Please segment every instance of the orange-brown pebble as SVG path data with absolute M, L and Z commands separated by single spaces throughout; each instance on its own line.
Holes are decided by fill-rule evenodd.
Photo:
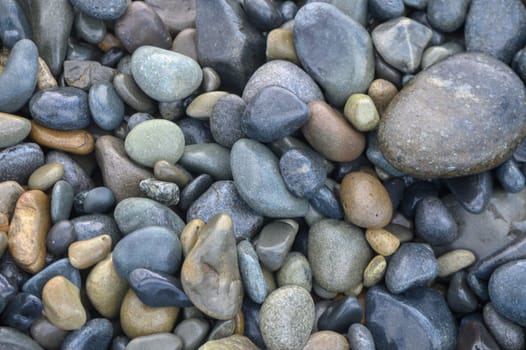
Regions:
M 388 194 L 385 188 L 377 178 L 365 172 L 351 172 L 345 176 L 341 184 L 340 191 L 341 202 L 344 210 L 346 220 L 358 226 L 368 228 L 382 228 L 390 222 L 393 212 L 392 203 Z
M 35 142 L 42 146 L 75 154 L 81 155 L 85 155 L 93 152 L 95 142 L 93 136 L 89 132 L 84 130 L 62 131 L 50 129 L 42 126 L 33 121 L 30 136 Z
M 78 269 L 85 269 L 90 267 L 103 260 L 108 255 L 111 250 L 112 240 L 110 235 L 106 234 L 103 234 L 87 240 L 82 240 L 72 243 L 68 248 L 68 257 L 72 266 Z
M 9 219 L 7 215 L 7 214 L 0 212 L 0 231 L 3 232 L 8 232 L 9 228 Z
M 392 83 L 386 80 L 382 79 L 375 79 L 370 85 L 368 91 L 368 95 L 373 101 L 380 115 L 382 115 L 388 105 L 394 97 L 398 94 L 398 90 L 396 86 Z
M 359 157 L 365 149 L 365 139 L 364 135 L 353 128 L 339 112 L 323 101 L 314 101 L 309 103 L 309 108 L 311 116 L 308 122 L 302 128 L 303 134 L 311 146 L 326 158 L 333 161 L 344 162 L 351 161 Z
M 114 35 L 110 33 L 107 33 L 103 39 L 102 41 L 97 44 L 98 48 L 105 52 L 109 50 L 114 47 L 118 47 L 122 48 L 123 47 L 121 41 Z
M 234 320 L 235 320 L 235 327 L 234 332 L 235 334 L 244 335 L 245 328 L 245 324 L 244 315 L 242 311 L 240 311 L 236 316 Z
M 34 274 L 40 271 L 45 266 L 46 248 L 46 236 L 50 227 L 50 212 L 48 196 L 43 192 L 39 190 L 32 190 L 24 193 L 18 199 L 8 233 L 8 239 L 9 251 L 18 266 L 29 273 Z

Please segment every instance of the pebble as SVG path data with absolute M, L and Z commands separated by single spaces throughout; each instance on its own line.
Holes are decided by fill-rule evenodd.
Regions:
M 255 246 L 259 259 L 264 266 L 266 268 L 271 271 L 276 271 L 280 269 L 284 263 L 287 256 L 295 240 L 299 227 L 298 222 L 288 219 L 283 220 L 276 220 L 265 225 L 260 232 L 255 242 Z
M 306 149 L 293 148 L 282 155 L 279 162 L 280 172 L 286 185 L 288 190 L 293 194 L 299 197 L 311 197 L 325 184 L 326 175 L 324 163 L 324 159 L 314 152 Z
M 252 244 L 246 240 L 240 241 L 237 246 L 237 251 L 239 268 L 245 291 L 250 298 L 255 302 L 259 304 L 263 303 L 269 291 L 264 275 L 255 250 Z
M 333 292 L 343 292 L 355 287 L 362 282 L 363 273 L 372 256 L 372 252 L 365 239 L 362 230 L 353 225 L 341 221 L 330 219 L 320 221 L 310 227 L 308 239 L 308 259 L 310 263 L 314 279 L 321 287 Z
M 1 3 L 1 12 L 5 14 L 0 29 L 0 39 L 6 48 L 11 48 L 19 41 L 23 39 L 31 39 L 32 33 L 26 16 L 21 6 L 16 1 L 6 0 Z
M 343 219 L 344 214 L 339 199 L 335 193 L 326 185 L 320 188 L 309 200 L 309 204 L 317 211 L 322 215 L 328 218 L 339 219 Z
M 345 350 L 349 349 L 349 344 L 346 338 L 340 334 L 330 331 L 319 331 L 311 334 L 307 343 L 303 349 L 306 350 L 314 350 L 323 348 L 337 350 Z
M 296 48 L 298 57 L 304 68 L 322 87 L 328 100 L 336 106 L 342 106 L 351 94 L 365 92 L 374 77 L 374 58 L 371 38 L 365 29 L 333 6 L 323 3 L 315 2 L 304 5 L 295 16 L 294 29 L 294 44 Z M 335 32 L 340 33 L 336 36 L 330 34 Z
M 210 130 L 206 122 L 193 118 L 188 117 L 177 121 L 177 125 L 181 128 L 185 138 L 185 144 L 187 145 L 209 143 L 213 143 L 213 138 L 211 134 Z
M 153 308 L 143 304 L 131 288 L 130 288 L 126 294 L 122 303 L 120 311 L 120 319 L 123 332 L 131 339 L 138 337 L 161 333 L 171 332 L 174 328 L 175 322 L 179 313 L 179 309 L 175 307 L 159 307 Z M 140 314 L 142 317 L 135 317 Z
M 467 275 L 464 271 L 460 271 L 462 272 L 455 273 L 451 279 L 446 295 L 448 304 L 451 310 L 455 312 L 463 314 L 467 314 L 475 311 L 478 306 L 478 302 L 477 297 L 467 284 Z
M 92 85 L 89 91 L 88 98 L 89 106 L 91 114 L 93 120 L 101 129 L 109 131 L 115 129 L 122 123 L 124 115 L 124 104 L 113 86 L 110 82 L 101 81 Z
M 0 182 L 12 180 L 22 184 L 26 184 L 29 177 L 35 170 L 44 164 L 44 155 L 41 148 L 36 143 L 19 143 L 19 144 L 3 149 L 0 153 Z
M 234 334 L 236 323 L 234 319 L 229 320 L 219 321 L 213 326 L 213 327 L 210 332 L 208 337 L 208 341 L 223 339 L 228 337 Z
M 102 349 L 106 348 L 110 345 L 114 331 L 112 323 L 108 320 L 103 318 L 96 318 L 89 321 L 79 329 L 69 333 L 65 338 L 61 346 L 61 349 L 66 350 L 79 350 Z
M 2 231 L 0 231 L 0 256 L 4 256 L 3 255 L 7 248 L 8 241 L 8 237 L 6 232 Z
M 354 0 L 350 2 L 345 0 L 309 0 L 306 2 L 323 2 L 331 4 L 338 8 L 342 12 L 353 19 L 355 21 L 365 27 L 367 23 L 368 15 L 368 4 L 366 0 Z
M 522 302 L 524 290 L 519 287 L 524 281 L 524 270 L 526 267 L 526 260 L 516 260 L 500 266 L 491 274 L 488 287 L 489 295 L 491 301 L 497 312 L 508 319 L 523 326 L 526 325 L 526 305 Z
M 143 268 L 137 268 L 132 271 L 129 276 L 129 282 L 131 287 L 141 301 L 146 305 L 152 307 L 163 307 L 174 306 L 179 308 L 190 307 L 193 305 L 188 298 L 182 289 L 181 283 L 176 278 L 169 274 L 150 270 Z
M 206 174 L 201 174 L 190 182 L 183 190 L 181 193 L 179 208 L 182 210 L 188 210 L 191 205 L 203 194 L 208 190 L 213 183 L 213 179 L 210 175 Z
M 53 186 L 56 182 L 60 180 L 64 174 L 64 168 L 62 164 L 58 163 L 47 163 L 34 171 L 31 175 L 28 180 L 28 187 L 33 190 L 38 190 L 45 191 Z
M 218 340 L 214 340 L 206 342 L 199 350 L 257 350 L 258 348 L 250 339 L 244 336 L 235 334 L 234 335 L 224 338 Z
M 238 260 L 232 221 L 228 214 L 221 213 L 213 217 L 200 232 L 198 239 L 193 248 L 189 253 L 184 261 L 181 272 L 181 281 L 185 292 L 195 306 L 205 314 L 216 319 L 225 320 L 233 318 L 240 311 L 243 297 L 243 288 L 238 265 Z
M 172 51 L 176 52 L 189 57 L 196 61 L 198 60 L 196 38 L 196 32 L 195 28 L 186 28 L 177 34 L 173 42 L 172 47 Z
M 30 136 L 35 142 L 41 146 L 78 155 L 86 155 L 90 153 L 94 150 L 95 140 L 90 132 L 83 130 L 61 131 L 44 127 L 35 122 L 31 122 L 32 126 Z
M 101 56 L 100 61 L 100 63 L 104 66 L 112 68 L 115 68 L 119 62 L 127 53 L 123 48 L 117 46 L 113 46 L 108 49 L 106 47 L 104 48 L 108 50 Z M 104 39 L 103 40 L 100 44 L 103 45 L 105 44 Z M 104 37 L 106 38 L 109 36 L 107 35 Z
M 87 318 L 86 312 L 81 302 L 80 295 L 80 289 L 63 276 L 55 276 L 46 282 L 42 291 L 42 300 L 44 307 L 44 311 L 50 322 L 59 328 L 65 330 L 73 330 L 81 328 L 86 322 Z
M 526 344 L 524 330 L 518 325 L 512 322 L 499 314 L 492 303 L 487 303 L 483 309 L 483 318 L 486 326 L 497 342 L 502 348 L 512 350 L 519 350 L 525 347 Z
M 1 320 L 3 324 L 21 331 L 27 331 L 35 320 L 41 315 L 43 307 L 40 299 L 32 294 L 22 292 L 13 297 L 2 312 Z
M 96 44 L 102 41 L 106 34 L 106 26 L 103 20 L 92 17 L 81 12 L 79 12 L 75 18 L 75 28 L 80 38 L 87 42 L 87 43 Z
M 373 250 L 377 253 L 383 256 L 389 256 L 393 254 L 397 250 L 400 245 L 400 240 L 394 235 L 386 229 L 367 229 L 366 232 L 365 237 L 367 241 Z
M 443 297 L 436 291 L 423 287 L 412 289 L 403 294 L 396 295 L 390 294 L 384 287 L 376 286 L 368 291 L 366 299 L 366 313 L 367 327 L 372 334 L 377 349 L 385 349 L 391 347 L 396 349 L 409 348 L 421 349 L 432 348 L 453 350 L 455 347 L 457 332 L 454 318 L 449 309 Z M 406 332 L 407 329 L 413 329 L 413 332 Z
M 247 139 L 241 139 L 236 142 L 232 148 L 231 153 L 231 167 L 235 185 L 239 193 L 251 208 L 265 216 L 275 218 L 304 216 L 308 209 L 308 204 L 306 200 L 296 197 L 289 192 L 279 172 L 278 160 L 270 150 L 265 146 L 253 140 Z
M 469 4 L 469 0 L 462 0 L 450 5 L 447 1 L 439 0 L 428 0 L 427 11 L 427 17 L 431 25 L 438 30 L 445 32 L 452 32 L 460 28 L 464 22 L 468 10 Z
M 2 181 L 0 184 L 0 213 L 7 214 L 8 218 L 11 218 L 15 209 L 18 198 L 23 194 L 25 190 L 17 182 L 13 181 Z
M 42 347 L 27 335 L 13 328 L 9 327 L 0 327 L 0 346 L 7 348 L 17 349 L 24 350 L 42 350 Z
M 139 184 L 140 190 L 148 197 L 162 204 L 167 206 L 176 205 L 179 201 L 179 187 L 174 183 L 162 181 L 159 181 L 153 178 L 142 180 Z
M 420 200 L 416 206 L 414 222 L 415 220 L 415 232 L 425 241 L 433 245 L 442 245 L 450 243 L 456 239 L 458 235 L 458 227 L 452 215 L 438 197 L 427 197 Z
M 52 278 L 60 275 L 64 277 L 79 288 L 81 287 L 81 278 L 78 270 L 74 268 L 69 262 L 67 258 L 63 258 L 55 261 L 47 266 L 42 270 L 26 281 L 22 288 L 22 291 L 32 294 L 38 297 L 41 297 L 42 290 L 45 284 Z
M 475 255 L 471 251 L 464 249 L 456 249 L 448 252 L 438 257 L 437 261 L 439 269 L 438 276 L 441 277 L 447 277 L 455 273 L 468 267 L 473 264 L 476 260 Z
M 199 95 L 190 103 L 186 109 L 186 115 L 200 120 L 207 120 L 210 118 L 213 109 L 218 100 L 229 94 L 224 91 L 209 91 L 211 92 L 206 92 Z
M 403 0 L 370 0 L 369 9 L 373 17 L 383 21 L 402 16 L 405 10 L 405 8 Z
M 486 207 L 491 197 L 493 190 L 493 180 L 489 170 L 481 173 L 448 179 L 445 182 L 448 188 L 456 199 L 462 206 L 466 210 L 474 214 L 480 214 Z
M 47 235 L 46 241 L 46 245 L 48 252 L 56 256 L 61 256 L 65 254 L 70 244 L 74 242 L 77 238 L 75 233 L 74 228 L 71 222 L 67 220 L 63 220 L 57 222 L 52 226 Z
M 111 211 L 115 204 L 115 198 L 112 192 L 109 188 L 105 187 L 97 187 L 88 191 L 85 198 L 83 202 L 83 208 L 85 213 L 90 214 L 95 214 L 99 213 L 102 214 L 107 213 Z
M 246 106 L 246 105 L 242 98 L 234 94 L 229 94 L 220 98 L 215 104 L 213 108 L 209 119 L 210 125 L 210 130 L 214 140 L 219 144 L 230 149 L 236 141 L 245 137 L 245 135 L 241 127 L 241 119 Z
M 113 263 L 112 255 L 110 254 L 103 260 L 95 265 L 90 271 L 86 279 L 86 293 L 89 300 L 98 313 L 107 318 L 112 319 L 119 315 L 121 303 L 128 289 L 128 285 L 125 279 L 122 279 L 118 274 Z
M 88 57 L 81 56 L 79 57 L 69 57 L 64 63 L 64 67 L 63 78 L 67 86 L 77 88 L 82 90 L 88 92 L 93 85 L 102 82 L 110 82 L 118 72 L 115 69 L 103 66 L 98 62 L 93 60 L 98 57 L 92 57 L 88 55 Z M 79 49 L 85 49 L 84 47 L 80 46 Z
M 350 326 L 347 334 L 347 338 L 349 342 L 350 349 L 355 350 L 353 349 L 368 350 L 375 350 L 375 343 L 373 337 L 371 333 L 367 327 L 359 323 L 356 323 Z
M 104 234 L 87 240 L 79 241 L 72 243 L 68 248 L 68 257 L 72 266 L 78 269 L 85 269 L 94 265 L 105 258 L 111 250 L 112 244 L 111 236 Z
M 120 97 L 126 104 L 130 106 L 135 110 L 139 112 L 153 113 L 156 109 L 155 106 L 154 101 L 141 90 L 136 83 L 130 73 L 128 74 L 120 73 L 116 74 L 113 80 L 113 84 L 115 89 Z
M 277 6 L 274 2 L 269 1 L 265 0 L 257 0 L 255 1 L 251 1 L 246 3 L 244 7 L 248 20 L 258 29 L 263 32 L 267 32 L 279 26 L 283 21 L 282 15 Z
M 426 69 L 434 64 L 444 60 L 448 57 L 453 55 L 464 51 L 464 47 L 459 44 L 455 42 L 448 42 L 441 45 L 428 47 L 424 52 L 422 56 L 421 65 L 422 69 Z
M 294 42 L 293 31 L 291 30 L 281 28 L 277 28 L 270 31 L 267 35 L 266 52 L 266 56 L 268 61 L 275 60 L 279 59 L 289 61 L 297 65 L 301 64 L 300 63 L 295 49 Z
M 181 188 L 186 186 L 192 179 L 191 174 L 187 172 L 184 168 L 176 164 L 172 164 L 164 160 L 160 160 L 154 164 L 154 174 L 155 178 L 161 181 L 172 182 L 176 184 Z
M 463 317 L 459 326 L 457 347 L 462 348 L 467 348 L 467 349 L 476 347 L 488 349 L 498 349 L 499 347 L 495 340 L 489 332 L 484 323 L 480 314 L 474 314 Z
M 204 67 L 202 68 L 203 80 L 200 87 L 204 92 L 210 92 L 216 90 L 218 90 L 221 84 L 221 79 L 220 77 L 214 69 L 209 67 Z
M 526 183 L 526 179 L 518 164 L 511 158 L 501 164 L 496 170 L 496 176 L 499 182 L 505 191 L 512 193 L 516 193 L 521 191 L 524 187 Z
M 59 163 L 63 165 L 64 169 L 64 174 L 62 179 L 68 182 L 73 187 L 74 193 L 76 193 L 89 190 L 94 186 L 93 181 L 88 174 L 80 165 L 77 161 L 73 160 L 70 156 L 63 152 L 59 151 L 49 151 L 46 156 L 46 163 Z
M 352 94 L 347 100 L 344 107 L 344 114 L 348 121 L 352 124 L 354 128 L 361 132 L 371 131 L 377 127 L 380 120 L 379 115 L 372 98 L 364 94 Z
M 34 322 L 33 322 L 31 326 L 30 333 L 31 337 L 41 346 L 46 349 L 59 349 L 64 339 L 68 332 L 60 329 L 51 323 L 43 316 L 42 316 Z
M 452 177 L 477 173 L 494 167 L 509 157 L 522 138 L 526 127 L 526 123 L 521 123 L 514 113 L 507 113 L 500 107 L 506 104 L 519 111 L 524 104 L 525 91 L 519 80 L 510 69 L 497 60 L 479 53 L 466 53 L 456 55 L 436 64 L 416 76 L 412 84 L 405 87 L 391 104 L 380 123 L 378 137 L 381 150 L 388 161 L 398 169 L 409 175 L 419 177 Z M 407 119 L 407 108 L 420 110 L 418 122 Z M 458 133 L 466 129 L 457 125 L 468 125 L 476 137 L 467 138 Z M 456 141 L 444 144 L 442 136 L 435 135 L 448 135 L 448 139 Z M 465 113 L 465 104 L 470 104 L 469 113 Z M 499 139 L 498 145 L 492 143 Z
M 317 325 L 319 330 L 331 330 L 340 333 L 344 333 L 350 328 L 351 324 L 358 323 L 362 320 L 363 312 L 362 306 L 359 300 L 354 296 L 350 295 L 336 301 L 331 302 L 319 318 Z
M 371 259 L 369 263 L 365 269 L 363 275 L 363 286 L 368 288 L 373 286 L 379 283 L 383 279 L 387 267 L 387 263 L 385 257 L 381 255 L 378 255 Z
M 312 271 L 309 262 L 305 256 L 298 252 L 290 252 L 286 257 L 276 276 L 278 286 L 281 287 L 289 285 L 296 285 L 302 287 L 310 292 L 312 289 Z
M 210 326 L 207 320 L 200 318 L 190 318 L 182 321 L 176 326 L 174 330 L 174 334 L 180 337 L 184 345 L 184 348 L 190 350 L 196 350 L 206 341 L 206 337 L 209 331 Z
M 382 116 L 388 105 L 392 100 L 398 93 L 398 89 L 394 84 L 387 80 L 383 79 L 376 79 L 371 82 L 367 94 L 373 101 L 378 113 Z
M 19 143 L 25 139 L 29 134 L 31 130 L 31 124 L 28 119 L 14 115 L 0 112 L 0 148 L 5 148 L 13 146 Z
M 97 0 L 93 1 L 83 0 L 72 0 L 71 2 L 73 6 L 81 11 L 81 12 L 86 14 L 95 18 L 106 20 L 116 19 L 122 16 L 126 10 L 127 2 L 124 0 L 113 0 L 107 1 Z
M 195 27 L 196 7 L 196 0 L 179 0 L 175 1 L 167 0 L 146 0 L 145 2 L 153 8 L 161 18 L 166 27 L 170 30 L 171 33 L 180 32 L 186 28 Z
M 179 159 L 179 164 L 188 170 L 194 173 L 206 173 L 218 180 L 232 180 L 232 175 L 230 165 L 230 150 L 215 143 L 205 143 L 201 144 L 185 145 L 183 156 Z
M 137 337 L 131 340 L 126 347 L 127 350 L 157 349 L 182 350 L 183 348 L 183 343 L 180 337 L 171 333 L 159 333 L 151 335 Z

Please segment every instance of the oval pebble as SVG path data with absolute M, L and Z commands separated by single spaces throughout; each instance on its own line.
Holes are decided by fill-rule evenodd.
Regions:
M 115 129 L 122 123 L 124 115 L 124 104 L 120 97 L 111 83 L 103 81 L 100 81 L 91 86 L 88 96 L 89 107 L 93 120 L 101 129 L 110 131 Z

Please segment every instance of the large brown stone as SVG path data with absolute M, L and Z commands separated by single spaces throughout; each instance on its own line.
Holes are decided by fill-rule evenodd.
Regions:
M 93 136 L 89 132 L 84 130 L 62 131 L 50 129 L 42 126 L 32 121 L 32 127 L 30 137 L 38 144 L 42 146 L 75 154 L 84 155 L 91 153 L 94 149 L 95 142 Z
M 42 300 L 45 313 L 49 321 L 57 327 L 64 330 L 73 330 L 81 328 L 85 324 L 87 319 L 87 315 L 80 298 L 80 292 L 79 288 L 63 276 L 59 275 L 52 278 L 44 285 L 42 292 Z

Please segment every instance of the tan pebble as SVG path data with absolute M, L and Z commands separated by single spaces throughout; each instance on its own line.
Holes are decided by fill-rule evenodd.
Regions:
M 353 94 L 348 98 L 344 107 L 344 114 L 348 121 L 358 130 L 364 132 L 370 131 L 376 128 L 380 120 L 378 112 L 372 99 L 368 95 L 362 94 Z
M 286 60 L 299 65 L 299 61 L 294 44 L 293 31 L 286 29 L 278 28 L 269 32 L 267 36 L 266 56 L 268 61 L 279 59 Z
M 95 141 L 92 135 L 88 131 L 82 130 L 62 131 L 50 129 L 42 126 L 32 121 L 32 128 L 30 136 L 35 142 L 42 146 L 75 154 L 84 155 L 91 153 L 94 149 Z
M 376 255 L 370 262 L 364 271 L 364 275 L 363 282 L 364 287 L 369 288 L 375 285 L 381 281 L 384 276 L 387 267 L 387 263 L 384 256 L 380 255 Z
M 50 69 L 45 61 L 40 56 L 38 59 L 38 65 L 37 86 L 39 90 L 41 90 L 51 88 L 58 86 L 57 82 L 50 70 Z
M 235 323 L 235 327 L 234 332 L 236 334 L 243 335 L 245 330 L 245 322 L 244 315 L 242 311 L 240 311 L 234 318 Z
M 43 192 L 39 190 L 32 190 L 24 193 L 18 199 L 8 233 L 8 241 L 9 251 L 18 266 L 29 273 L 34 274 L 40 271 L 45 266 L 46 248 L 46 236 L 50 227 L 50 213 L 48 196 Z
M 68 257 L 72 266 L 78 269 L 85 269 L 91 267 L 105 258 L 111 250 L 112 242 L 111 236 L 104 234 L 87 240 L 78 241 L 71 244 L 68 249 Z
M 198 95 L 188 106 L 185 113 L 189 116 L 197 119 L 206 120 L 210 117 L 213 109 L 218 100 L 225 96 L 229 94 L 224 91 L 211 91 Z
M 178 307 L 150 307 L 142 303 L 133 290 L 129 289 L 125 296 L 121 306 L 120 315 L 121 326 L 124 332 L 128 337 L 132 338 L 154 334 L 168 332 L 173 330 L 179 311 Z
M 2 257 L 7 248 L 8 242 L 8 237 L 6 232 L 2 231 L 0 231 L 0 258 Z
M 18 199 L 24 192 L 24 188 L 14 181 L 5 181 L 0 183 L 0 213 L 4 213 L 7 214 L 8 218 L 11 218 L 15 209 L 16 203 Z
M 181 188 L 187 185 L 191 180 L 190 175 L 184 171 L 179 167 L 165 160 L 160 160 L 155 163 L 154 168 L 154 174 L 155 178 L 162 181 L 166 181 L 175 183 Z
M 80 292 L 79 288 L 63 276 L 56 276 L 49 280 L 44 286 L 42 292 L 42 298 L 44 309 L 44 313 L 50 322 L 57 327 L 63 330 L 75 330 L 80 328 L 86 323 L 87 317 L 86 312 L 82 304 L 80 297 Z
M 308 341 L 303 350 L 319 350 L 323 349 L 338 350 L 349 350 L 349 344 L 346 338 L 342 335 L 333 331 L 326 330 L 324 331 L 319 331 L 311 334 Z
M 202 70 L 203 76 L 203 80 L 201 84 L 200 89 L 204 91 L 205 92 L 210 92 L 219 89 L 219 88 L 221 84 L 221 79 L 219 75 L 213 68 L 209 67 L 203 67 Z
M 355 130 L 351 126 L 339 112 L 323 101 L 314 101 L 308 104 L 311 116 L 308 122 L 302 128 L 303 135 L 311 146 L 326 158 L 333 161 L 344 162 L 351 161 L 359 157 L 363 152 L 365 148 L 365 138 L 363 134 Z
M 31 189 L 45 191 L 52 187 L 53 185 L 63 177 L 64 173 L 64 166 L 59 163 L 47 163 L 34 171 L 31 175 L 28 180 L 28 187 Z
M 8 232 L 9 228 L 9 219 L 7 215 L 7 214 L 0 212 L 0 232 Z
M 388 256 L 393 254 L 397 250 L 400 245 L 399 239 L 394 235 L 388 231 L 384 229 L 367 229 L 365 237 L 367 241 L 373 250 L 377 253 L 384 256 Z
M 259 348 L 248 338 L 242 335 L 234 334 L 234 335 L 224 338 L 216 340 L 212 340 L 208 341 L 199 348 L 199 350 L 259 350 Z
M 362 291 L 364 287 L 363 283 L 359 283 L 359 284 L 351 289 L 344 292 L 345 295 L 349 295 L 358 296 Z
M 391 233 L 397 237 L 400 242 L 401 243 L 408 242 L 412 241 L 414 236 L 413 232 L 410 228 L 397 224 L 393 223 L 389 223 L 385 228 L 387 230 Z M 395 220 L 396 214 L 393 217 L 393 221 Z
M 187 256 L 197 241 L 199 234 L 200 230 L 206 225 L 202 220 L 198 219 L 193 219 L 187 223 L 180 235 L 180 240 L 184 256 Z
M 391 220 L 392 214 L 392 203 L 388 194 L 385 188 L 377 178 L 364 172 L 351 172 L 345 176 L 341 184 L 340 193 L 341 200 L 346 219 L 357 226 L 368 228 L 381 228 L 388 224 Z
M 438 277 L 446 277 L 451 275 L 471 265 L 476 261 L 476 257 L 471 251 L 464 249 L 458 249 L 446 253 L 442 255 L 437 259 L 439 270 Z
M 111 48 L 116 47 L 122 48 L 123 46 L 121 42 L 116 36 L 111 33 L 107 33 L 101 42 L 100 41 L 97 45 L 102 51 L 106 52 L 111 49 Z
M 86 280 L 86 289 L 87 295 L 92 304 L 99 313 L 103 316 L 110 319 L 115 318 L 119 313 L 121 304 L 128 289 L 128 283 L 118 275 L 114 267 L 111 254 L 102 261 L 97 264 L 90 272 Z
M 382 79 L 375 79 L 370 85 L 368 91 L 368 95 L 373 101 L 380 115 L 382 115 L 385 110 L 392 99 L 398 94 L 398 90 L 396 86 L 390 82 L 386 80 Z
M 198 60 L 197 53 L 196 40 L 195 38 L 196 34 L 196 30 L 193 28 L 187 28 L 178 33 L 173 42 L 172 46 L 172 50 L 179 53 L 187 56 L 195 60 Z

